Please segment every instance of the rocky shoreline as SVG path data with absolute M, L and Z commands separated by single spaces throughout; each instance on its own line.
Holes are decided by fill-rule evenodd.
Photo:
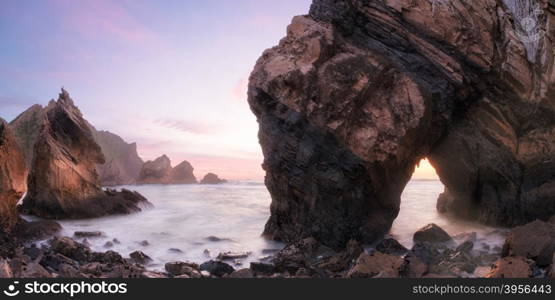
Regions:
M 433 223 L 418 230 L 413 236 L 414 246 L 409 250 L 392 238 L 386 238 L 371 246 L 363 246 L 356 240 L 349 241 L 345 249 L 335 250 L 324 245 L 313 238 L 307 238 L 291 244 L 280 250 L 251 264 L 247 267 L 241 267 L 241 261 L 250 256 L 251 252 L 222 252 L 214 259 L 201 263 L 179 261 L 169 262 L 164 265 L 164 271 L 154 271 L 151 267 L 152 259 L 144 252 L 136 251 L 125 257 L 115 251 L 95 252 L 87 245 L 87 238 L 94 238 L 103 234 L 99 232 L 76 232 L 73 238 L 56 236 L 43 243 L 2 243 L 0 263 L 0 278 L 216 278 L 462 278 L 475 277 L 498 278 L 555 278 L 555 219 L 550 222 L 536 221 L 513 229 L 508 235 L 503 247 L 495 247 L 478 240 L 476 233 L 464 233 L 453 237 Z M 33 238 L 44 239 L 44 235 Z M 57 226 L 49 226 L 55 231 Z

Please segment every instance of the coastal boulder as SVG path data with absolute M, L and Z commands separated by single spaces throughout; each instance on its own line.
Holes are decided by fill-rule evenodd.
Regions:
M 374 277 L 387 278 L 395 278 L 399 277 L 399 271 L 403 265 L 403 259 L 398 256 L 388 254 L 384 254 L 379 252 L 375 252 L 371 254 L 364 253 L 360 255 L 352 269 L 348 271 L 347 278 L 370 278 Z
M 201 184 L 220 184 L 228 182 L 224 179 L 220 179 L 217 174 L 211 173 L 209 173 L 205 175 L 201 181 Z
M 546 266 L 550 264 L 554 253 L 555 253 L 555 225 L 545 222 L 537 220 L 528 224 L 514 228 L 507 237 L 502 251 L 502 256 L 520 256 L 535 260 L 540 266 Z
M 33 162 L 28 181 L 28 191 L 23 201 L 21 209 L 26 213 L 35 215 L 45 218 L 87 218 L 98 217 L 113 214 L 123 214 L 140 211 L 140 206 L 149 204 L 147 200 L 138 194 L 127 191 L 119 192 L 102 190 L 96 168 L 97 164 L 103 164 L 105 160 L 99 145 L 95 141 L 89 125 L 66 91 L 63 88 L 57 101 L 52 100 L 46 108 L 39 136 L 35 144 Z
M 506 257 L 499 260 L 493 265 L 491 271 L 484 277 L 489 278 L 527 278 L 531 276 L 531 270 L 529 265 L 526 259 L 522 257 Z
M 433 223 L 425 226 L 421 228 L 414 234 L 413 239 L 414 243 L 454 243 L 454 241 L 449 234 L 440 227 Z
M 27 189 L 27 172 L 24 155 L 19 146 L 12 130 L 8 124 L 2 119 L 0 119 L 0 231 L 9 232 L 18 221 L 18 216 L 16 207 L 17 203 Z
M 553 157 L 555 149 L 555 87 L 553 43 L 555 19 L 545 0 L 540 1 L 543 18 L 537 20 L 538 28 L 543 33 L 532 47 L 518 26 L 526 6 L 505 3 L 530 3 L 522 0 L 500 1 L 407 1 L 314 0 L 308 15 L 294 17 L 287 30 L 287 36 L 276 46 L 263 52 L 249 78 L 248 102 L 259 123 L 259 139 L 264 156 L 265 183 L 272 197 L 271 214 L 264 231 L 266 236 L 288 242 L 312 236 L 333 247 L 343 247 L 350 238 L 371 243 L 383 237 L 399 213 L 401 194 L 419 161 L 427 157 L 436 169 L 449 194 L 441 209 L 460 216 L 490 224 L 510 226 L 526 223 L 537 218 L 546 219 L 555 213 L 555 178 Z

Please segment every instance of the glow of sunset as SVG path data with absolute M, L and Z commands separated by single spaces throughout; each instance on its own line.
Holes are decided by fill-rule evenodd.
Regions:
M 439 178 L 436 171 L 430 163 L 428 159 L 423 159 L 416 168 L 412 178 L 414 179 L 418 179 L 423 180 L 421 179 L 430 180 L 439 180 Z

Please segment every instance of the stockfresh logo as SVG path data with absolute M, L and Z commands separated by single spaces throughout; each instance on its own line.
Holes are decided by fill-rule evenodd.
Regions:
M 7 288 L 7 289 L 2 292 L 7 296 L 12 297 L 19 295 L 20 291 L 17 288 L 17 287 L 19 284 L 19 282 L 18 281 L 14 281 L 12 285 L 11 283 Z
M 11 297 L 15 297 L 21 294 L 34 295 L 45 295 L 49 294 L 60 295 L 66 295 L 72 297 L 77 295 L 98 294 L 126 294 L 128 290 L 126 283 L 116 283 L 100 282 L 94 283 L 81 281 L 81 282 L 66 283 L 56 282 L 42 282 L 35 281 L 22 284 L 18 281 L 14 281 L 13 283 L 8 285 L 6 289 L 3 290 L 4 295 Z

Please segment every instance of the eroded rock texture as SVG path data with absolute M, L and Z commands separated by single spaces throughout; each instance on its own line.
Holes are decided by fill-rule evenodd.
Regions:
M 126 191 L 120 192 L 110 191 L 106 192 L 101 189 L 99 178 L 95 168 L 97 164 L 103 164 L 105 159 L 100 147 L 95 140 L 89 125 L 83 118 L 81 113 L 65 90 L 63 90 L 57 101 L 51 101 L 45 109 L 44 116 L 41 120 L 42 125 L 34 149 L 33 162 L 29 177 L 27 194 L 23 201 L 22 208 L 25 212 L 47 218 L 81 218 L 96 217 L 111 214 L 121 214 L 140 211 L 139 205 L 148 203 L 145 198 L 136 193 Z
M 149 161 L 144 164 L 141 170 L 137 183 L 142 184 L 189 184 L 198 183 L 193 173 L 194 169 L 190 163 L 186 161 L 184 161 L 172 169 L 170 158 L 164 155 L 152 161 Z
M 27 171 L 23 153 L 16 141 L 16 138 L 11 128 L 4 120 L 0 118 L 0 233 L 10 231 L 17 222 L 18 218 L 16 207 L 17 203 L 26 191 Z
M 492 224 L 514 225 L 536 218 L 544 218 L 555 212 L 555 166 L 552 159 L 555 149 L 555 76 L 552 47 L 555 16 L 545 0 L 533 2 L 540 4 L 538 47 L 530 55 L 524 41 L 526 32 L 502 0 L 468 1 L 389 0 L 369 1 L 340 0 L 314 0 L 309 15 L 295 17 L 279 45 L 266 51 L 257 62 L 249 82 L 249 103 L 260 124 L 259 138 L 265 158 L 266 184 L 272 196 L 271 215 L 264 233 L 274 239 L 290 241 L 311 235 L 332 246 L 342 246 L 351 238 L 369 242 L 385 233 L 398 213 L 401 193 L 420 158 L 429 157 L 454 200 L 443 205 L 456 213 Z

